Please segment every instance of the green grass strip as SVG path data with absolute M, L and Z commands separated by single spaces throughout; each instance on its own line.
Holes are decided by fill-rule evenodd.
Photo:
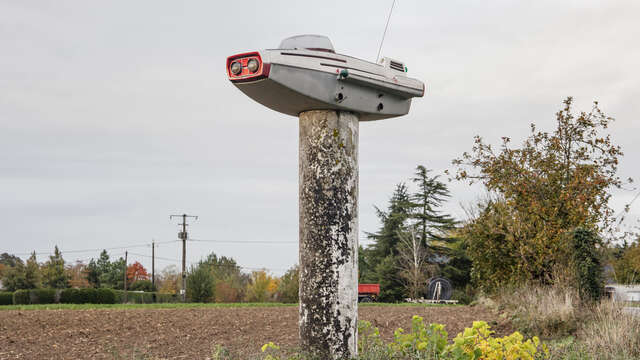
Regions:
M 154 304 L 47 304 L 25 305 L 6 305 L 0 306 L 0 311 L 15 310 L 88 310 L 111 309 L 121 310 L 138 309 L 179 309 L 202 308 L 240 308 L 263 307 L 291 307 L 298 306 L 298 304 L 268 303 L 156 303 Z M 460 306 L 462 305 L 433 304 L 396 303 L 360 303 L 359 307 L 437 307 Z

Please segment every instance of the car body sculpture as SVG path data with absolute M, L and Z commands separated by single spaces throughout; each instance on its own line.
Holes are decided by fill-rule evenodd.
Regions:
M 226 69 L 229 80 L 244 93 L 258 102 L 274 110 L 297 117 L 301 112 L 311 110 L 335 110 L 350 111 L 358 114 L 361 121 L 377 120 L 405 115 L 409 111 L 412 98 L 424 96 L 425 86 L 421 81 L 406 76 L 406 68 L 401 62 L 383 57 L 379 64 L 336 53 L 329 39 L 323 36 L 313 35 L 302 35 L 284 39 L 278 49 L 270 49 L 233 55 L 227 58 Z

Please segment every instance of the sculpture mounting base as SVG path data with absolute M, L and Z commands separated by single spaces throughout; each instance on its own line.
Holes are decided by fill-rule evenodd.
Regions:
M 326 359 L 349 359 L 357 356 L 357 310 L 358 210 L 358 146 L 359 118 L 354 113 L 331 110 L 311 110 L 299 114 L 300 129 L 299 152 L 299 239 L 300 283 L 299 332 L 302 349 Z

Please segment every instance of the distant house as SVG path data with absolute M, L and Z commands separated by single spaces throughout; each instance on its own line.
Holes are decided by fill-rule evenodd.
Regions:
M 632 285 L 610 284 L 605 285 L 605 295 L 615 301 L 627 301 L 640 302 L 640 285 Z

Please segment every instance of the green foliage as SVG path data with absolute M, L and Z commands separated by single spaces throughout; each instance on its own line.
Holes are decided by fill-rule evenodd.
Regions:
M 214 295 L 214 277 L 211 271 L 211 266 L 206 262 L 202 261 L 195 266 L 192 265 L 189 271 L 186 279 L 187 287 L 187 291 L 186 295 L 190 302 L 210 302 Z
M 137 280 L 132 283 L 128 288 L 132 291 L 138 291 L 153 292 L 156 290 L 150 280 Z
M 107 264 L 104 264 L 104 269 L 100 276 L 100 286 L 115 289 L 119 289 L 124 290 L 125 260 L 121 256 L 120 258 L 112 262 L 108 262 Z
M 115 290 L 103 288 L 98 289 L 92 288 L 87 288 L 77 289 L 71 288 L 62 290 L 60 294 L 60 303 L 71 304 L 114 304 L 116 299 Z
M 388 256 L 380 260 L 375 268 L 375 273 L 378 277 L 376 282 L 380 284 L 380 293 L 377 301 L 386 302 L 394 302 L 401 301 L 404 297 L 405 288 L 398 276 L 398 266 L 396 257 L 392 255 L 388 255 Z
M 155 303 L 177 303 L 182 301 L 180 297 L 176 294 L 156 293 L 154 293 Z
M 218 256 L 214 253 L 210 253 L 204 262 L 209 268 L 214 278 L 214 287 L 212 300 L 219 302 L 233 302 L 242 301 L 246 294 L 246 290 L 249 280 L 249 275 L 243 273 L 234 259 L 223 256 Z
M 0 305 L 12 305 L 13 303 L 13 293 L 11 292 L 5 292 L 1 291 L 0 294 Z
M 40 288 L 42 285 L 42 276 L 39 264 L 37 263 L 35 250 L 28 259 L 26 263 L 25 270 L 25 281 L 26 289 Z
M 400 328 L 394 331 L 394 341 L 387 346 L 392 357 L 404 359 L 404 358 L 413 359 L 442 358 L 446 358 L 448 349 L 447 346 L 447 340 L 448 334 L 444 329 L 444 325 L 438 324 L 431 324 L 426 327 L 421 316 L 413 316 L 411 331 L 406 333 Z
M 299 300 L 299 266 L 295 265 L 290 269 L 281 277 L 277 292 L 277 300 L 284 303 L 297 303 Z
M 18 290 L 13 292 L 13 304 L 18 305 L 24 305 L 29 304 L 31 303 L 30 298 L 30 290 Z
M 512 148 L 509 137 L 505 137 L 498 151 L 477 135 L 471 152 L 452 162 L 458 166 L 456 176 L 458 180 L 482 182 L 488 191 L 498 196 L 491 204 L 484 204 L 466 229 L 466 238 L 470 243 L 470 255 L 474 264 L 474 280 L 485 287 L 495 288 L 497 284 L 518 283 L 524 280 L 550 281 L 557 268 L 570 269 L 572 247 L 569 235 L 574 228 L 581 226 L 612 234 L 613 213 L 609 205 L 610 189 L 622 187 L 623 183 L 617 175 L 618 160 L 623 154 L 620 148 L 612 143 L 609 135 L 603 133 L 614 119 L 604 115 L 595 103 L 591 112 L 574 115 L 572 108 L 573 98 L 564 100 L 564 108 L 556 114 L 556 129 L 551 133 L 540 131 L 532 124 L 530 135 L 520 147 Z
M 517 332 L 501 338 L 494 338 L 489 326 L 486 322 L 480 321 L 473 322 L 473 326 L 460 333 L 450 343 L 443 324 L 435 324 L 425 325 L 421 316 L 413 316 L 412 321 L 412 326 L 409 332 L 399 329 L 394 332 L 394 340 L 387 344 L 381 340 L 379 331 L 368 322 L 360 322 L 358 326 L 359 337 L 358 346 L 358 356 L 353 360 L 518 360 L 522 359 L 531 360 L 550 359 L 549 352 L 546 346 L 536 337 L 525 340 L 523 336 Z M 299 354 L 286 356 L 277 344 L 270 342 L 262 346 L 262 352 L 268 355 L 263 360 L 306 359 L 314 358 Z
M 26 279 L 26 268 L 23 262 L 21 261 L 16 261 L 14 266 L 6 267 L 3 273 L 2 283 L 5 290 L 10 291 L 14 291 L 22 289 L 28 289 L 28 285 Z
M 22 260 L 18 257 L 14 255 L 9 254 L 5 252 L 5 253 L 0 254 L 0 264 L 4 265 L 7 267 L 14 267 L 18 265 L 19 264 L 24 264 Z
M 56 303 L 56 289 L 32 289 L 30 290 L 24 289 L 22 290 L 18 290 L 13 293 L 13 304 L 19 305 L 34 304 L 52 304 Z
M 449 232 L 455 228 L 456 222 L 450 215 L 438 210 L 446 201 L 450 197 L 450 193 L 445 183 L 438 180 L 440 176 L 429 176 L 430 171 L 421 165 L 417 165 L 414 177 L 412 180 L 418 187 L 418 191 L 410 196 L 410 200 L 408 205 L 411 210 L 410 218 L 414 220 L 422 243 L 428 250 L 431 256 L 448 255 L 448 248 L 441 245 L 445 242 L 450 242 L 455 240 L 448 236 Z
M 50 288 L 59 289 L 68 288 L 70 277 L 65 271 L 65 263 L 61 253 L 56 245 L 54 249 L 54 254 L 50 256 L 48 261 L 43 266 L 43 285 Z
M 410 195 L 407 186 L 403 183 L 399 183 L 396 187 L 389 201 L 388 208 L 386 212 L 376 207 L 377 216 L 381 222 L 382 226 L 377 233 L 367 235 L 375 243 L 370 247 L 372 251 L 372 258 L 377 259 L 385 258 L 390 255 L 394 256 L 397 255 L 397 245 L 400 240 L 398 234 L 407 220 L 410 216 Z
M 387 211 L 383 211 L 376 207 L 376 211 L 382 225 L 377 233 L 368 234 L 369 238 L 375 242 L 361 253 L 365 258 L 359 270 L 359 277 L 362 282 L 381 283 L 381 292 L 379 300 L 393 302 L 402 300 L 404 293 L 404 286 L 397 275 L 397 262 L 396 257 L 398 253 L 397 245 L 400 241 L 400 234 L 405 223 L 410 217 L 410 195 L 407 187 L 403 182 L 396 186 L 389 203 Z
M 427 277 L 437 275 L 440 267 L 451 256 L 451 249 L 447 244 L 456 240 L 449 235 L 457 223 L 449 214 L 443 213 L 440 209 L 450 195 L 447 185 L 440 181 L 438 176 L 430 176 L 430 171 L 420 164 L 411 180 L 418 190 L 412 194 L 404 183 L 398 184 L 391 197 L 386 211 L 375 208 L 382 227 L 375 233 L 369 233 L 368 237 L 374 242 L 368 248 L 359 248 L 359 282 L 380 283 L 381 289 L 379 300 L 391 302 L 400 301 L 407 296 L 417 297 L 426 291 L 424 284 Z M 450 270 L 454 269 L 456 263 L 450 265 Z
M 635 284 L 640 283 L 640 241 L 636 240 L 633 244 L 629 245 L 625 243 L 621 246 L 613 250 L 617 250 L 617 255 L 613 262 L 615 281 L 620 284 Z
M 580 228 L 576 228 L 572 234 L 573 244 L 573 263 L 578 283 L 578 289 L 583 300 L 588 299 L 592 301 L 597 301 L 601 298 L 603 286 L 603 272 L 597 247 L 601 242 L 597 235 L 591 230 Z
M 67 304 L 78 304 L 91 303 L 91 301 L 83 301 L 83 297 L 80 293 L 80 289 L 70 288 L 69 289 L 65 289 L 61 291 L 60 296 L 60 303 Z
M 144 304 L 151 304 L 157 301 L 157 294 L 148 292 L 138 292 L 119 290 L 113 290 L 115 297 L 115 303 Z
M 56 290 L 49 288 L 42 288 L 38 289 L 34 289 L 30 290 L 30 297 L 31 301 L 30 304 L 51 304 L 56 303 Z
M 2 276 L 2 282 L 5 289 L 9 291 L 13 291 L 23 289 L 32 289 L 41 287 L 41 275 L 39 266 L 36 260 L 35 251 L 29 258 L 25 265 L 20 258 L 9 255 L 5 253 L 4 262 L 5 267 Z
M 108 282 L 108 274 L 111 270 L 111 263 L 109 259 L 109 256 L 106 250 L 103 250 L 97 260 L 91 259 L 87 267 L 87 272 L 86 274 L 87 280 L 92 287 L 98 288 L 103 286 L 108 287 L 108 283 L 103 284 L 103 282 Z

